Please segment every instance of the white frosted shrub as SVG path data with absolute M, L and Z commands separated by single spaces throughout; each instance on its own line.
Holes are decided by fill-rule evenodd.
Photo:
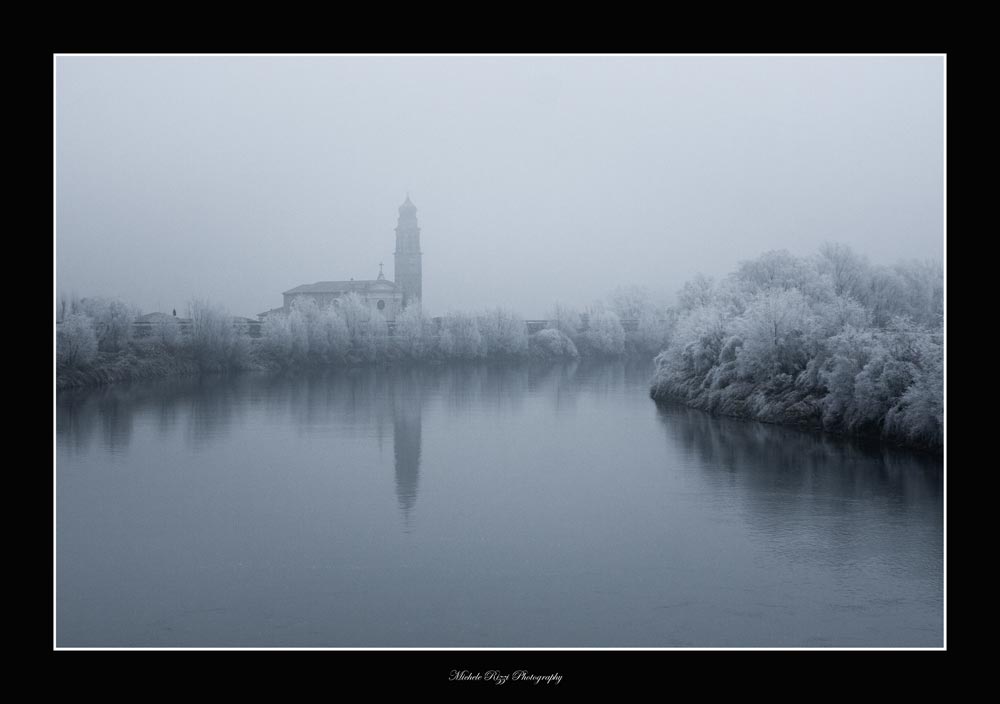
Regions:
M 808 360 L 808 340 L 814 324 L 813 317 L 805 297 L 797 289 L 773 289 L 762 291 L 754 296 L 743 315 L 736 321 L 735 331 L 743 342 L 737 360 L 737 370 L 742 377 L 756 381 L 763 381 L 778 374 L 796 374 L 804 368 Z
M 453 312 L 443 317 L 439 348 L 444 356 L 462 359 L 472 359 L 484 356 L 485 350 L 482 337 L 475 317 L 464 313 Z
M 578 311 L 573 307 L 560 303 L 556 303 L 547 315 L 548 323 L 547 327 L 559 330 L 565 335 L 571 339 L 575 339 L 579 332 L 581 327 L 581 317 Z
M 350 353 L 351 339 L 347 324 L 336 308 L 332 306 L 323 310 L 317 319 L 317 323 L 319 331 L 317 337 L 323 358 L 330 361 L 342 361 Z
M 247 362 L 249 354 L 249 342 L 244 330 L 235 325 L 232 317 L 220 306 L 196 299 L 190 305 L 192 325 L 191 330 L 191 348 L 196 358 L 203 367 L 212 369 L 239 368 Z
M 81 301 L 80 306 L 83 312 L 92 319 L 100 350 L 111 352 L 119 351 L 124 349 L 133 336 L 133 325 L 139 312 L 135 307 L 117 299 L 101 298 L 89 298 Z
M 533 357 L 545 359 L 564 358 L 575 358 L 579 356 L 578 350 L 572 340 L 561 331 L 553 328 L 546 328 L 530 336 L 529 342 L 530 352 Z
M 433 323 L 424 313 L 421 307 L 417 305 L 409 305 L 396 317 L 393 341 L 400 356 L 410 359 L 419 359 L 430 353 L 432 344 L 431 333 Z
M 92 319 L 88 316 L 78 313 L 72 313 L 64 316 L 63 322 L 59 327 L 57 337 L 57 361 L 59 365 L 71 368 L 84 368 L 88 366 L 95 360 L 98 350 L 98 343 Z
M 161 346 L 170 351 L 174 351 L 181 347 L 183 340 L 180 324 L 175 320 L 157 323 L 153 331 L 154 338 Z
M 625 332 L 621 325 L 618 315 L 612 311 L 599 306 L 590 309 L 588 319 L 588 326 L 581 336 L 589 353 L 599 356 L 611 356 L 620 355 L 624 352 L 625 340 Z
M 527 353 L 528 347 L 528 337 L 526 325 L 522 319 L 511 311 L 499 308 L 487 312 L 478 318 L 478 326 L 482 340 L 483 352 L 486 356 L 507 357 L 519 357 Z

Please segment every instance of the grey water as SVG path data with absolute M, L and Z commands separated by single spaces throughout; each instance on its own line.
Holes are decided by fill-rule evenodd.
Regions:
M 70 647 L 937 647 L 943 646 L 943 470 L 938 458 L 763 424 L 720 418 L 676 405 L 657 405 L 647 396 L 651 364 L 618 362 L 534 366 L 466 365 L 164 380 L 58 394 L 56 401 L 56 645 Z

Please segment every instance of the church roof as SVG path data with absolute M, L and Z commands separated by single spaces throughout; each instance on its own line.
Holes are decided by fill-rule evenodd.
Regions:
M 309 293 L 337 293 L 383 291 L 397 291 L 397 286 L 394 282 L 383 279 L 371 280 L 327 281 L 301 285 L 283 293 L 286 294 Z

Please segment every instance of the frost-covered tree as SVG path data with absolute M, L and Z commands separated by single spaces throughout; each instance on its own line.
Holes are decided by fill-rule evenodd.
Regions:
M 477 322 L 481 337 L 485 356 L 494 357 L 513 358 L 525 355 L 528 349 L 528 337 L 526 325 L 520 317 L 511 311 L 500 308 L 487 311 L 478 318 Z
M 755 294 L 743 315 L 735 322 L 734 331 L 742 341 L 737 363 L 739 374 L 744 378 L 756 381 L 763 381 L 777 374 L 796 374 L 804 369 L 810 355 L 811 336 L 814 325 L 813 317 L 805 297 L 796 289 L 764 289 Z
M 943 347 L 942 343 L 943 289 L 941 269 L 935 264 L 909 262 L 890 267 L 871 265 L 844 246 L 826 244 L 815 258 L 798 260 L 785 252 L 770 252 L 740 266 L 737 272 L 710 291 L 703 278 L 682 288 L 676 322 L 664 351 L 658 355 L 651 393 L 656 398 L 674 396 L 703 409 L 780 422 L 790 422 L 839 431 L 869 434 L 938 449 L 943 439 Z
M 677 296 L 678 300 L 678 307 L 680 311 L 689 311 L 709 305 L 713 302 L 715 294 L 715 283 L 712 278 L 699 273 L 690 280 L 684 283 Z
M 621 320 L 637 320 L 644 314 L 662 307 L 648 287 L 632 285 L 630 286 L 620 286 L 615 288 L 608 297 L 609 306 L 611 310 L 615 312 Z
M 859 300 L 870 270 L 870 266 L 866 259 L 857 254 L 848 246 L 844 244 L 827 242 L 822 245 L 816 258 L 817 272 L 828 277 L 837 296 Z
M 374 310 L 355 292 L 351 292 L 342 298 L 339 306 L 339 310 L 350 336 L 351 343 L 350 356 L 361 361 L 374 361 L 385 353 L 388 333 L 385 319 L 379 312 Z
M 312 361 L 325 358 L 326 348 L 326 338 L 321 329 L 320 319 L 323 313 L 314 299 L 307 297 L 298 297 L 292 302 L 290 316 L 293 331 L 297 340 L 301 356 Z
M 249 357 L 249 345 L 247 336 L 234 322 L 233 318 L 220 306 L 201 300 L 195 300 L 190 303 L 191 327 L 191 350 L 203 369 L 236 369 L 245 366 Z
M 595 305 L 588 310 L 588 323 L 587 328 L 580 336 L 580 340 L 587 354 L 598 356 L 614 356 L 623 354 L 625 349 L 625 333 L 617 314 L 601 305 Z
M 797 289 L 802 292 L 815 279 L 812 268 L 808 263 L 795 257 L 785 250 L 775 250 L 766 252 L 755 259 L 744 261 L 739 264 L 735 275 L 751 295 L 763 291 L 778 289 Z
M 578 350 L 572 340 L 560 330 L 553 328 L 547 328 L 537 332 L 529 337 L 529 352 L 531 356 L 540 359 L 575 358 L 579 356 Z
M 663 381 L 673 385 L 700 384 L 706 374 L 718 363 L 724 342 L 731 336 L 728 332 L 728 320 L 716 306 L 704 304 L 681 315 L 675 327 L 668 347 L 657 358 L 657 366 Z
M 454 355 L 455 345 L 454 337 L 449 328 L 443 324 L 442 318 L 439 331 L 436 340 L 434 351 L 435 356 L 446 359 L 450 358 Z
M 300 364 L 306 362 L 310 355 L 310 335 L 308 314 L 303 312 L 303 307 L 292 306 L 287 316 L 291 345 L 290 357 L 292 362 Z
M 816 316 L 816 333 L 824 337 L 829 337 L 839 332 L 849 326 L 858 329 L 868 328 L 871 323 L 870 313 L 859 303 L 854 298 L 838 295 L 827 301 L 815 304 L 811 307 Z
M 56 319 L 57 323 L 62 323 L 67 315 L 70 313 L 68 295 L 63 291 L 59 296 L 56 311 Z
M 81 313 L 69 313 L 65 317 L 58 330 L 57 339 L 57 364 L 69 368 L 84 368 L 90 365 L 95 360 L 98 350 L 98 342 L 92 319 Z
M 843 419 L 853 410 L 856 387 L 856 379 L 873 354 L 877 353 L 876 346 L 876 336 L 873 331 L 858 329 L 852 326 L 846 326 L 844 330 L 830 338 L 826 344 L 828 352 L 820 373 L 820 377 L 827 391 L 822 401 L 824 427 L 837 430 L 843 423 Z
M 339 309 L 347 327 L 352 341 L 356 339 L 361 333 L 362 328 L 365 327 L 370 317 L 371 311 L 370 307 L 366 305 L 361 297 L 356 292 L 350 292 L 340 300 Z
M 396 317 L 393 340 L 398 355 L 406 359 L 416 360 L 423 358 L 431 352 L 433 341 L 432 337 L 433 323 L 420 306 L 409 305 Z
M 169 351 L 175 351 L 183 345 L 183 339 L 180 324 L 174 319 L 167 321 L 162 321 L 156 324 L 153 333 L 153 338 L 160 346 Z
M 635 352 L 656 354 L 665 349 L 668 343 L 672 329 L 676 319 L 676 312 L 668 309 L 659 310 L 647 309 L 642 311 L 638 319 L 636 332 L 627 335 Z
M 940 326 L 943 321 L 943 266 L 941 262 L 923 261 L 911 261 L 898 264 L 894 267 L 898 282 L 901 299 L 898 306 L 899 314 L 908 317 L 917 322 L 929 326 Z
M 870 312 L 873 325 L 883 328 L 893 318 L 903 312 L 900 305 L 904 298 L 904 285 L 896 271 L 889 267 L 880 266 L 872 268 L 866 280 L 860 293 L 860 300 Z
M 116 352 L 124 349 L 133 336 L 133 325 L 138 315 L 138 308 L 118 299 L 108 298 L 87 298 L 80 301 L 80 309 L 92 319 L 97 337 L 99 350 L 110 352 Z
M 441 322 L 442 326 L 441 333 L 439 337 L 439 351 L 443 356 L 464 359 L 472 359 L 484 356 L 485 349 L 476 318 L 468 314 L 457 312 L 451 312 L 443 317 Z
M 316 337 L 321 359 L 330 362 L 343 362 L 347 357 L 351 348 L 351 339 L 347 324 L 337 307 L 330 306 L 323 309 L 316 320 L 318 331 Z
M 559 330 L 565 335 L 571 339 L 575 339 L 579 332 L 582 325 L 579 311 L 569 305 L 557 302 L 552 308 L 547 315 L 547 327 Z
M 372 315 L 368 329 L 371 345 L 374 350 L 374 359 L 384 359 L 389 351 L 388 324 L 383 313 L 377 309 L 372 311 Z
M 59 300 L 57 304 L 56 317 L 57 322 L 63 322 L 68 315 L 76 313 L 79 314 L 86 314 L 81 300 L 75 293 L 69 294 L 65 292 L 61 292 L 59 296 Z
M 293 359 L 293 353 L 295 342 L 288 313 L 270 313 L 264 320 L 261 326 L 261 348 L 266 355 L 274 361 L 280 364 L 289 364 Z
M 927 447 L 939 447 L 943 445 L 944 412 L 943 391 L 943 337 L 935 334 L 924 334 L 914 331 L 910 340 L 912 347 L 912 381 L 886 414 L 884 429 L 887 436 L 899 438 L 910 443 Z

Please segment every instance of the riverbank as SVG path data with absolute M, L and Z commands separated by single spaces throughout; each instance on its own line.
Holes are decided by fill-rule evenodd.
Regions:
M 277 355 L 266 340 L 243 338 L 244 346 L 239 354 L 231 355 L 224 361 L 216 357 L 205 360 L 188 343 L 167 347 L 152 339 L 130 340 L 120 351 L 99 353 L 85 366 L 56 365 L 56 390 L 86 389 L 127 382 L 177 377 L 249 372 L 277 372 L 319 369 L 355 369 L 420 365 L 436 366 L 465 362 L 528 363 L 580 359 L 579 354 L 569 338 L 553 330 L 545 330 L 530 336 L 528 347 L 521 354 L 468 357 L 450 356 L 427 352 L 418 357 L 388 346 L 379 357 L 371 358 L 352 351 L 336 356 Z M 614 358 L 634 359 L 637 355 L 624 352 Z M 642 355 L 643 361 L 651 361 L 651 355 Z
M 939 458 L 943 456 L 943 438 L 939 441 L 922 437 L 917 438 L 885 428 L 885 424 L 870 424 L 850 429 L 841 417 L 833 417 L 825 413 L 826 397 L 816 395 L 804 389 L 782 384 L 779 379 L 760 384 L 743 383 L 730 385 L 723 394 L 718 390 L 673 383 L 661 375 L 655 376 L 648 395 L 658 404 L 677 403 L 711 415 L 783 426 L 810 432 L 819 432 L 840 437 L 879 442 L 894 447 L 930 453 Z
M 167 351 L 131 346 L 127 349 L 115 352 L 99 353 L 93 363 L 83 368 L 74 368 L 66 366 L 56 366 L 56 387 L 57 391 L 95 387 L 124 382 L 180 376 L 196 375 L 202 373 L 201 367 L 191 355 L 171 354 Z
M 843 246 L 826 245 L 813 258 L 797 258 L 784 251 L 769 252 L 743 263 L 723 281 L 696 276 L 680 290 L 675 326 L 658 356 L 649 394 L 655 399 L 673 398 L 700 410 L 727 416 L 860 437 L 871 437 L 902 446 L 942 454 L 944 430 L 943 354 L 944 350 L 943 271 L 935 262 L 902 262 L 891 267 L 870 264 Z

